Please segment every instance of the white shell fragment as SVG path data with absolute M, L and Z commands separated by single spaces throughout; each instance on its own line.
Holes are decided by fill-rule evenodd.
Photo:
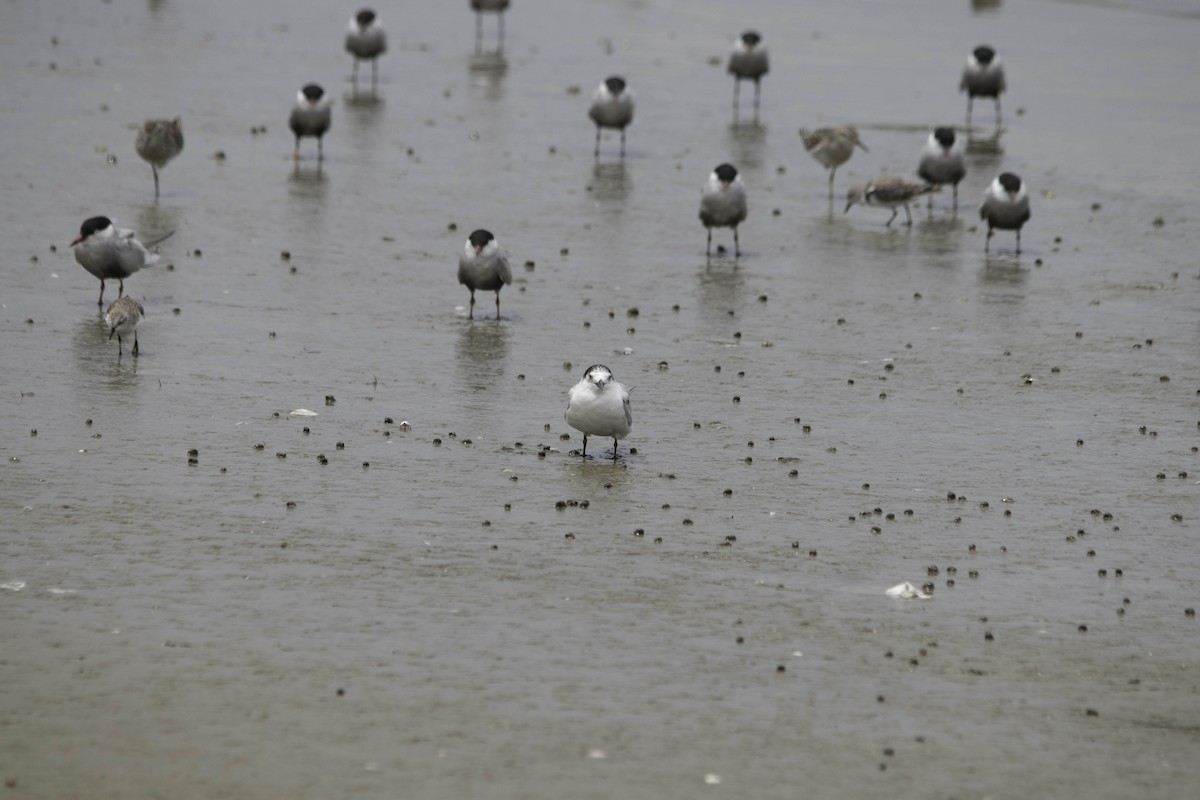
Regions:
M 904 582 L 886 590 L 886 594 L 891 597 L 895 597 L 903 599 L 929 599 L 932 595 L 924 592 L 908 582 Z
M 288 416 L 302 417 L 313 417 L 318 416 L 317 412 L 302 408 L 301 408 L 290 411 Z

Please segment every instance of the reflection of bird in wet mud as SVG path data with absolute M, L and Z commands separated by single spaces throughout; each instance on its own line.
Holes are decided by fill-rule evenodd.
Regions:
M 977 97 L 994 97 L 995 107 L 995 126 L 999 128 L 1001 121 L 1001 105 L 1000 96 L 1007 88 L 1003 67 L 993 48 L 981 44 L 969 55 L 961 77 L 960 90 L 968 93 L 966 124 L 970 128 L 973 101 Z
M 106 279 L 117 279 L 119 283 L 119 297 L 123 296 L 123 280 L 144 267 L 158 262 L 159 256 L 149 251 L 143 243 L 136 239 L 134 230 L 116 228 L 109 218 L 102 216 L 88 218 L 82 223 L 79 236 L 71 242 L 76 261 L 102 282 L 97 305 L 102 305 Z
M 159 197 L 159 180 L 158 171 L 182 151 L 184 144 L 180 118 L 176 117 L 172 120 L 146 120 L 137 133 L 135 141 L 135 152 L 152 166 L 155 186 L 155 197 Z
M 953 190 L 954 210 L 957 211 L 957 186 L 966 174 L 965 161 L 962 147 L 956 136 L 954 129 L 947 127 L 938 127 L 931 133 L 922 152 L 917 172 L 918 176 L 928 183 L 937 185 L 952 184 Z M 930 206 L 932 206 L 932 197 L 930 197 Z
M 498 20 L 498 29 L 497 50 L 503 49 L 505 35 L 504 20 L 504 13 L 509 6 L 511 0 L 470 0 L 471 7 L 476 13 L 476 42 L 475 46 L 476 52 L 480 51 L 482 44 L 483 13 L 487 12 L 496 13 Z
M 634 98 L 632 90 L 628 87 L 624 79 L 618 76 L 612 76 L 603 81 L 593 93 L 588 115 L 596 123 L 595 158 L 599 157 L 601 133 L 603 128 L 611 128 L 620 130 L 620 158 L 625 156 L 625 129 L 632 121 L 634 110 Z
M 323 136 L 331 126 L 331 102 L 320 85 L 311 83 L 304 86 L 297 94 L 296 102 L 289 117 L 289 126 L 295 136 L 294 160 L 299 160 L 300 139 L 304 137 L 315 137 L 318 143 L 318 160 L 323 160 Z
M 122 336 L 132 333 L 134 338 L 131 354 L 136 358 L 139 354 L 139 349 L 136 328 L 145 315 L 144 309 L 141 304 L 129 297 L 121 297 L 111 304 L 105 315 L 105 323 L 110 329 L 110 340 L 115 334 L 118 339 L 119 347 L 119 359 L 122 351 Z
M 727 72 L 734 76 L 734 88 L 733 103 L 735 115 L 738 109 L 740 84 L 743 79 L 753 81 L 755 87 L 754 108 L 756 117 L 760 104 L 761 77 L 769 71 L 768 55 L 760 35 L 754 31 L 746 31 L 737 40 L 728 62 Z
M 738 225 L 746 219 L 748 212 L 745 188 L 736 168 L 726 162 L 718 166 L 710 175 L 702 193 L 699 214 L 699 218 L 708 231 L 706 254 L 711 256 L 712 227 L 730 227 L 733 231 L 735 247 L 735 257 L 741 256 L 738 235 Z
M 483 229 L 478 229 L 470 234 L 459 261 L 458 278 L 461 284 L 466 285 L 470 291 L 470 302 L 469 319 L 473 319 L 476 289 L 496 292 L 496 319 L 500 320 L 500 291 L 504 285 L 511 284 L 512 276 L 510 265 L 493 234 Z
M 378 76 L 378 57 L 386 51 L 386 36 L 379 17 L 372 9 L 362 9 L 350 19 L 345 39 L 345 49 L 353 55 L 352 83 L 357 87 L 357 77 L 360 60 L 370 60 L 372 64 L 372 88 L 376 87 Z
M 586 370 L 582 379 L 568 391 L 568 405 L 564 415 L 566 423 L 584 434 L 581 455 L 585 457 L 588 435 L 612 437 L 614 441 L 613 460 L 616 461 L 618 440 L 628 435 L 633 425 L 629 392 L 625 386 L 615 380 L 611 371 L 605 365 L 593 365 Z
M 846 213 L 856 204 L 889 208 L 894 212 L 884 226 L 889 226 L 898 214 L 899 208 L 903 207 L 906 213 L 908 227 L 912 225 L 912 220 L 908 205 L 921 195 L 940 190 L 936 185 L 917 183 L 898 178 L 882 177 L 863 185 L 851 188 L 847 195 Z
M 821 128 L 813 130 L 802 128 L 799 132 L 806 150 L 816 160 L 829 170 L 828 185 L 831 199 L 836 169 L 850 159 L 856 146 L 869 152 L 861 142 L 856 127 L 849 125 Z
M 1027 190 L 1021 178 L 1013 173 L 1005 172 L 998 176 L 990 185 L 980 209 L 980 217 L 988 223 L 988 229 L 985 244 L 985 252 L 989 252 L 990 242 L 994 229 L 1014 230 L 1016 235 L 1016 253 L 1020 254 L 1020 234 L 1023 224 L 1030 219 L 1031 213 Z

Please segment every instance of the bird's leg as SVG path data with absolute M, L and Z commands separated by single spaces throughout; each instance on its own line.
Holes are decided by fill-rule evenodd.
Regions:
M 118 334 L 119 350 L 119 354 L 118 361 L 120 362 L 122 354 L 122 339 Z
M 498 289 L 496 292 L 496 318 L 498 322 L 501 318 L 500 313 L 500 293 Z
M 898 209 L 894 207 L 893 213 L 885 225 L 885 227 L 890 227 L 891 222 L 893 221 L 898 214 Z
M 1001 105 L 1000 96 L 997 94 L 995 102 L 995 126 L 998 131 L 1001 125 Z
M 581 457 L 586 457 L 587 434 L 585 433 L 583 437 L 583 442 L 581 452 Z
M 601 128 L 599 124 L 597 124 L 594 156 L 597 160 L 599 158 L 600 148 Z
M 352 83 L 356 88 L 357 81 L 357 77 L 359 64 L 359 60 L 357 56 L 353 59 L 352 74 Z
M 616 437 L 614 437 L 613 459 L 614 463 L 617 459 L 617 451 L 618 441 Z
M 989 224 L 987 235 L 985 239 L 985 253 L 989 252 L 990 248 L 990 240 L 993 235 L 993 227 Z
M 708 231 L 706 251 L 706 256 L 711 256 L 711 240 L 712 236 L 711 227 L 707 229 Z
M 105 286 L 104 278 L 100 278 L 100 293 L 98 301 L 98 306 L 103 306 L 103 298 Z
M 969 131 L 971 124 L 971 120 L 973 101 L 973 96 L 968 93 L 968 101 L 966 119 L 966 126 Z
M 957 182 L 953 186 L 953 209 L 956 214 L 957 211 L 957 197 L 958 193 L 957 186 Z
M 908 204 L 907 203 L 902 207 L 904 207 L 906 214 L 907 221 L 906 224 L 909 228 L 913 224 Z
M 734 106 L 735 116 L 739 106 L 740 83 L 740 79 L 735 76 L 734 81 L 733 108 Z
M 1016 254 L 1020 255 L 1020 230 L 1019 227 L 1016 231 Z
M 121 298 L 123 295 L 123 279 L 119 279 L 119 293 L 118 297 Z
M 300 136 L 297 134 L 295 137 L 295 142 L 293 154 L 293 161 L 300 161 L 300 154 L 299 150 L 300 142 Z
M 736 225 L 733 229 L 733 233 L 735 244 L 735 259 L 740 257 L 740 249 L 738 233 Z
M 830 169 L 828 181 L 828 187 L 829 197 L 832 199 L 833 195 L 834 178 L 836 171 L 836 165 Z
M 761 84 L 759 79 L 755 79 L 755 98 L 754 105 L 756 117 L 758 113 L 760 105 L 760 94 Z
M 378 79 L 378 56 L 372 62 L 372 90 L 374 91 L 377 85 Z
M 135 329 L 134 334 L 134 344 L 131 352 L 134 357 L 137 357 L 139 354 L 139 349 L 136 331 Z
M 625 141 L 626 133 L 625 128 L 621 128 L 620 139 L 620 157 L 623 159 L 625 156 Z
M 158 198 L 159 196 L 159 178 L 156 166 L 152 164 L 152 170 L 154 178 L 155 188 L 155 197 Z
M 475 290 L 471 288 L 469 311 L 469 319 L 473 321 L 473 313 L 475 302 Z
M 323 161 L 323 137 L 318 136 L 318 160 L 319 162 Z

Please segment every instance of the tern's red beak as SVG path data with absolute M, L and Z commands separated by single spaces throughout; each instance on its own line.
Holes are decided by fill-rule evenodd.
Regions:
M 80 235 L 71 242 L 69 246 L 73 247 L 77 245 L 82 242 L 84 237 Z

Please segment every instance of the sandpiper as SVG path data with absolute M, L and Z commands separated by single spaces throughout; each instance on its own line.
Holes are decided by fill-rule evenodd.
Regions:
M 158 171 L 182 151 L 184 144 L 180 117 L 170 120 L 163 119 L 153 120 L 146 120 L 138 130 L 135 140 L 135 149 L 138 155 L 152 166 L 155 186 L 155 198 L 159 197 L 159 180 Z
M 122 352 L 122 336 L 132 333 L 134 338 L 134 342 L 131 353 L 136 358 L 139 354 L 139 348 L 136 330 L 139 323 L 145 316 L 144 309 L 141 304 L 129 297 L 122 296 L 112 303 L 106 313 L 104 319 L 110 331 L 109 340 L 116 334 L 119 345 L 119 359 Z
M 813 130 L 802 128 L 799 132 L 806 150 L 820 163 L 829 170 L 828 186 L 830 199 L 833 195 L 833 186 L 836 169 L 850 159 L 856 146 L 869 152 L 867 147 L 861 143 L 856 128 L 850 124 L 844 126 L 820 128 Z
M 900 207 L 905 209 L 908 227 L 912 225 L 912 220 L 908 205 L 923 194 L 940 190 L 938 186 L 930 184 L 921 184 L 894 177 L 881 177 L 861 186 L 856 186 L 850 189 L 847 195 L 846 213 L 855 203 L 892 209 L 892 215 L 884 226 L 889 226 L 897 215 Z

